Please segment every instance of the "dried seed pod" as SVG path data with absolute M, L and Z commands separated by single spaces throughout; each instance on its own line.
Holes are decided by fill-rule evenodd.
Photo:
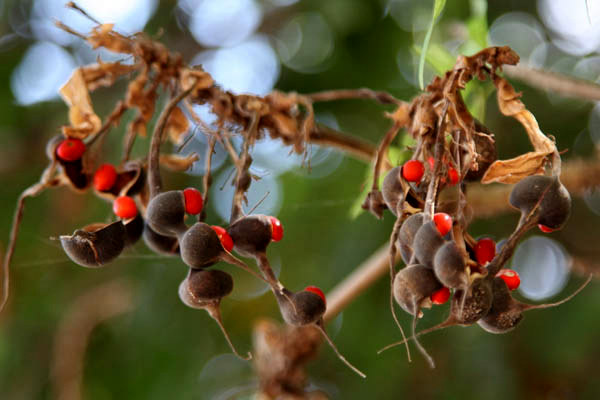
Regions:
M 184 222 L 185 212 L 185 199 L 182 191 L 176 190 L 160 193 L 152 198 L 147 207 L 146 214 L 146 221 L 156 233 L 166 236 L 175 236 L 183 234 L 188 229 Z
M 534 309 L 538 309 L 555 307 L 568 301 L 576 295 L 591 281 L 592 275 L 573 293 L 564 299 L 554 303 L 534 305 L 520 302 L 513 299 L 509 288 L 501 277 L 495 277 L 492 284 L 493 294 L 493 299 L 491 308 L 487 315 L 477 321 L 478 325 L 487 332 L 496 334 L 500 334 L 508 332 L 515 328 L 517 324 L 519 324 L 523 317 L 523 312 Z
M 402 185 L 400 179 L 400 175 L 402 170 L 403 169 L 399 166 L 390 170 L 387 174 L 382 184 L 382 195 L 385 202 L 389 210 L 397 217 L 397 204 L 403 200 L 403 190 Z
M 84 172 L 82 157 L 77 158 L 70 161 L 59 157 L 57 154 L 57 149 L 65 140 L 64 136 L 58 135 L 50 139 L 46 146 L 46 153 L 49 159 L 58 162 L 63 169 L 64 175 L 71 186 L 73 188 L 80 191 L 84 190 L 91 184 L 92 178 Z
M 124 225 L 126 233 L 125 244 L 127 246 L 131 246 L 135 244 L 142 236 L 144 229 L 145 224 L 143 219 L 140 214 L 137 214 L 135 218 L 127 221 L 124 221 Z
M 465 261 L 458 247 L 454 241 L 448 241 L 437 250 L 433 261 L 435 275 L 442 284 L 450 288 L 464 289 L 468 286 L 469 282 Z
M 144 226 L 143 237 L 144 241 L 148 248 L 159 254 L 174 256 L 175 255 L 179 255 L 179 245 L 177 237 L 167 236 L 161 235 L 157 233 L 146 223 Z
M 413 255 L 413 245 L 416 232 L 420 229 L 423 224 L 423 213 L 416 213 L 407 218 L 402 225 L 399 232 L 397 243 L 399 249 L 403 260 L 408 265 Z
M 421 314 L 420 310 L 423 306 L 429 308 L 431 305 L 430 296 L 437 291 L 442 288 L 442 285 L 438 280 L 431 269 L 421 264 L 415 264 L 406 267 L 399 271 L 394 278 L 393 289 L 394 298 L 404 311 L 414 316 L 418 316 Z
M 240 358 L 247 361 L 253 357 L 250 352 L 245 358 L 239 354 L 235 348 L 223 324 L 220 311 L 220 300 L 231 292 L 233 288 L 233 280 L 231 276 L 223 271 L 215 270 L 190 270 L 188 275 L 180 285 L 178 293 L 182 302 L 189 307 L 196 309 L 205 309 L 218 325 L 221 330 L 233 353 Z
M 413 242 L 413 250 L 417 260 L 419 263 L 424 265 L 429 268 L 433 268 L 433 260 L 438 249 L 443 245 L 445 241 L 442 237 L 433 221 L 430 221 L 420 227 L 415 236 Z
M 200 269 L 208 267 L 219 261 L 223 261 L 240 267 L 256 275 L 253 271 L 248 268 L 245 264 L 233 256 L 232 254 L 225 250 L 216 232 L 211 226 L 201 222 L 197 222 L 179 237 L 180 252 L 182 260 L 191 268 Z
M 61 245 L 70 259 L 81 266 L 95 268 L 103 266 L 118 257 L 124 248 L 126 239 L 126 229 L 120 220 L 109 225 L 95 224 L 77 230 L 70 236 L 60 236 Z
M 314 286 L 310 286 L 301 291 L 296 293 L 292 292 L 285 288 L 280 291 L 274 291 L 276 299 L 285 322 L 294 326 L 303 326 L 313 324 L 318 328 L 338 357 L 343 362 L 356 373 L 363 378 L 367 376 L 351 364 L 339 351 L 329 336 L 326 332 L 324 327 L 323 316 L 326 310 L 326 300 L 322 291 L 318 288 Z
M 270 216 L 262 215 L 251 215 L 239 219 L 227 228 L 227 232 L 233 240 L 234 244 L 234 248 L 240 255 L 248 257 L 254 257 L 259 253 L 265 253 L 268 246 L 273 239 L 273 224 Z
M 519 209 L 522 215 L 527 215 L 536 207 L 538 207 L 538 223 L 552 230 L 560 229 L 566 222 L 570 214 L 571 208 L 571 199 L 569 193 L 556 176 L 549 176 L 536 175 L 526 177 L 517 183 L 513 188 L 510 195 L 509 201 L 512 206 Z

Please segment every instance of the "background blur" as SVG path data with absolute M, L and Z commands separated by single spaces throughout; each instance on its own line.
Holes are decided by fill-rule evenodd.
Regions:
M 12 268 L 11 297 L 0 319 L 0 399 L 53 399 L 57 381 L 52 379 L 52 367 L 84 357 L 83 390 L 85 399 L 248 398 L 256 382 L 250 365 L 234 358 L 216 325 L 205 312 L 185 308 L 177 296 L 177 287 L 187 272 L 180 260 L 155 256 L 140 242 L 108 267 L 98 270 L 81 269 L 67 259 L 55 238 L 91 222 L 111 219 L 110 205 L 88 194 L 79 196 L 60 188 L 28 201 Z M 90 0 L 77 3 L 102 22 L 115 22 L 117 30 L 126 33 L 145 31 L 194 64 L 201 63 L 225 89 L 262 95 L 274 89 L 307 93 L 324 89 L 370 87 L 408 100 L 418 93 L 417 72 L 418 53 L 430 20 L 433 1 L 411 0 L 171 0 Z M 476 327 L 447 329 L 421 339 L 439 365 L 431 371 L 415 348 L 411 365 L 401 347 L 376 356 L 376 350 L 400 337 L 388 310 L 388 279 L 382 279 L 346 309 L 329 328 L 342 353 L 368 375 L 367 381 L 356 377 L 326 346 L 309 366 L 311 386 L 343 399 L 387 398 L 600 398 L 600 381 L 596 368 L 600 353 L 600 290 L 596 280 L 574 300 L 556 309 L 532 311 L 514 332 L 496 337 Z M 313 148 L 310 174 L 279 142 L 264 141 L 254 149 L 255 173 L 263 178 L 251 186 L 250 208 L 269 192 L 256 212 L 277 215 L 285 226 L 285 239 L 268 250 L 285 283 L 296 291 L 311 283 L 328 291 L 385 242 L 394 223 L 388 212 L 382 222 L 365 213 L 354 216 L 369 166 L 333 150 Z M 67 109 L 56 93 L 75 67 L 101 59 L 116 60 L 123 56 L 92 50 L 79 39 L 54 28 L 55 18 L 84 33 L 92 25 L 75 12 L 63 7 L 64 0 L 0 0 L 0 244 L 5 249 L 16 199 L 21 191 L 36 181 L 46 164 L 44 145 L 67 120 Z M 490 1 L 449 1 L 434 32 L 425 80 L 451 65 L 457 53 L 471 54 L 488 44 L 513 46 L 526 64 L 593 81 L 600 80 L 600 0 Z M 600 257 L 600 188 L 591 188 L 584 198 L 574 198 L 572 218 L 564 230 L 547 236 L 532 231 L 510 264 L 521 273 L 523 283 L 518 297 L 527 301 L 553 301 L 571 292 L 584 278 L 569 270 L 571 255 L 587 260 L 591 269 Z M 560 149 L 568 149 L 565 160 L 593 157 L 600 140 L 600 106 L 537 90 L 512 81 L 544 131 L 555 136 Z M 235 292 L 223 302 L 223 320 L 240 352 L 250 349 L 253 323 L 262 316 L 281 320 L 274 299 L 254 279 L 224 266 L 235 277 Z M 316 105 L 319 122 L 377 143 L 390 123 L 382 115 L 386 108 L 367 101 L 343 101 Z M 466 101 L 496 135 L 501 159 L 529 150 L 522 127 L 499 114 L 490 84 L 482 84 L 472 89 Z M 223 224 L 229 213 L 231 191 L 226 183 L 231 168 L 221 148 L 215 157 L 216 167 L 208 223 Z M 519 216 L 514 212 L 473 223 L 472 236 L 489 235 L 499 241 L 511 232 Z M 123 83 L 115 89 L 96 91 L 93 98 L 97 113 L 104 116 L 122 94 Z M 169 176 L 169 187 L 201 186 L 202 161 L 189 173 Z M 429 326 L 445 318 L 446 306 L 427 312 L 419 326 Z M 204 142 L 200 134 L 182 151 L 203 154 Z M 115 147 L 120 146 L 123 129 L 110 135 Z M 142 155 L 149 142 L 142 138 L 134 151 Z M 118 279 L 126 280 L 131 285 L 103 286 Z M 81 351 L 81 339 L 90 335 L 85 355 Z M 408 327 L 409 317 L 403 314 L 400 320 Z M 117 161 L 121 151 L 113 152 L 111 161 Z M 208 122 L 211 113 L 198 109 Z

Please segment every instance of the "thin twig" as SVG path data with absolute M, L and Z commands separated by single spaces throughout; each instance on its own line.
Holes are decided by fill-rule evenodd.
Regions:
M 211 162 L 214 149 L 216 142 L 216 136 L 211 136 L 208 142 L 208 145 L 206 153 L 205 168 L 205 174 L 203 178 L 203 201 L 205 205 L 208 204 L 209 190 L 212 182 L 211 169 Z M 199 220 L 203 222 L 206 217 L 206 212 L 204 207 L 200 216 L 199 215 Z
M 358 89 L 352 89 L 330 90 L 301 95 L 308 98 L 313 102 L 320 102 L 337 100 L 348 99 L 372 99 L 384 104 L 396 104 L 396 105 L 404 103 L 387 92 L 380 91 L 376 91 L 366 88 L 360 88 Z

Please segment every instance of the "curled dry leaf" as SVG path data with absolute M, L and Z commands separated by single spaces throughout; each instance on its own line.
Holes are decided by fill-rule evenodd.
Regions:
M 166 129 L 170 139 L 174 144 L 181 145 L 184 139 L 184 134 L 188 131 L 189 127 L 189 121 L 183 112 L 179 107 L 175 107 L 172 111 L 167 121 Z
M 138 68 L 134 65 L 125 65 L 118 62 L 110 63 L 106 63 L 99 59 L 97 63 L 81 67 L 81 71 L 86 85 L 89 91 L 93 91 L 100 87 L 107 87 L 112 86 L 117 79 L 121 76 L 130 73 Z
M 193 163 L 199 160 L 198 154 L 194 153 L 190 153 L 189 155 L 183 156 L 172 154 L 160 154 L 160 164 L 174 171 L 185 171 L 192 167 Z
M 103 47 L 114 52 L 119 53 L 134 54 L 134 42 L 130 39 L 112 30 L 115 24 L 102 24 L 94 28 L 87 39 L 94 49 L 99 47 Z
M 94 112 L 91 100 L 85 80 L 81 68 L 77 68 L 73 73 L 70 79 L 60 88 L 59 92 L 65 102 L 69 107 L 69 116 L 70 126 L 63 126 L 62 130 L 65 135 L 69 137 L 83 139 L 92 134 L 98 132 L 101 126 L 101 121 L 97 114 Z
M 510 116 L 518 120 L 524 127 L 533 146 L 535 151 L 527 153 L 512 159 L 495 161 L 486 172 L 482 179 L 481 183 L 486 183 L 497 182 L 511 184 L 516 183 L 527 176 L 537 174 L 543 173 L 545 164 L 549 155 L 558 153 L 555 143 L 545 135 L 540 129 L 536 119 L 531 112 L 526 109 L 523 103 L 519 99 L 521 94 L 516 92 L 512 86 L 503 78 L 495 76 L 494 83 L 497 89 L 497 99 L 500 111 L 506 116 Z M 560 164 L 560 157 L 553 160 L 553 161 Z

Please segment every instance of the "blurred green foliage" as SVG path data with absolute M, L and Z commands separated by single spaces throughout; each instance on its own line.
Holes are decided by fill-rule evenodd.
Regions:
M 230 352 L 216 325 L 205 313 L 186 308 L 178 299 L 177 288 L 187 271 L 179 260 L 152 256 L 142 243 L 105 269 L 89 270 L 78 267 L 68 260 L 54 238 L 90 222 L 110 219 L 110 206 L 89 194 L 77 195 L 60 188 L 28 201 L 13 264 L 10 301 L 0 317 L 0 399 L 44 399 L 54 397 L 49 368 L 57 355 L 52 352 L 57 328 L 82 293 L 116 278 L 127 278 L 136 288 L 135 310 L 105 322 L 93 331 L 85 358 L 84 399 L 116 399 L 215 398 L 219 392 L 253 383 L 251 368 L 221 354 Z M 376 350 L 400 337 L 388 308 L 389 283 L 385 277 L 344 310 L 342 326 L 334 339 L 345 356 L 368 374 L 366 381 L 354 376 L 326 346 L 308 367 L 312 383 L 339 399 L 435 398 L 440 399 L 577 398 L 600 399 L 600 384 L 594 369 L 600 354 L 600 293 L 595 282 L 575 299 L 557 309 L 530 313 L 515 331 L 497 337 L 476 327 L 452 328 L 423 338 L 423 343 L 437 361 L 438 369 L 430 370 L 415 349 L 409 364 L 401 347 L 376 356 Z M 313 283 L 328 291 L 387 240 L 394 220 L 387 214 L 381 222 L 364 212 L 351 218 L 350 209 L 362 192 L 369 166 L 347 157 L 333 174 L 315 180 L 290 172 L 281 177 L 284 201 L 279 217 L 286 229 L 285 239 L 268 251 L 282 263 L 281 278 L 294 290 Z M 413 49 L 422 45 L 422 35 L 402 31 L 385 12 L 384 0 L 325 1 L 309 0 L 294 4 L 288 12 L 319 11 L 335 30 L 335 48 L 329 68 L 315 74 L 305 74 L 283 67 L 276 88 L 285 91 L 311 92 L 327 89 L 365 87 L 387 91 L 407 101 L 419 92 L 398 70 L 412 61 L 398 55 L 418 56 Z M 46 163 L 44 144 L 67 120 L 67 108 L 59 100 L 26 107 L 18 106 L 8 84 L 11 73 L 32 41 L 18 36 L 1 45 L 0 84 L 0 241 L 5 249 L 16 198 L 23 189 L 37 180 Z M 535 3 L 518 1 L 490 2 L 486 15 L 483 1 L 449 1 L 434 30 L 427 60 L 436 72 L 449 67 L 449 56 L 441 46 L 451 24 L 466 25 L 472 52 L 484 45 L 487 26 L 500 15 L 516 9 L 536 14 Z M 546 93 L 515 83 L 543 129 L 556 137 L 560 149 L 574 149 L 577 137 L 586 129 L 590 104 L 576 101 L 552 103 Z M 317 112 L 334 114 L 342 131 L 376 143 L 390 125 L 382 113 L 391 109 L 364 100 L 317 104 Z M 528 149 L 526 139 L 517 123 L 499 115 L 488 83 L 473 88 L 470 102 L 496 136 L 501 156 L 511 157 Z M 250 348 L 253 322 L 265 316 L 280 320 L 274 299 L 268 294 L 246 301 L 227 299 L 223 301 L 223 318 L 235 344 L 243 351 Z M 552 235 L 573 251 L 584 249 L 587 257 L 599 257 L 599 217 L 591 213 L 580 199 L 575 199 L 572 219 L 564 231 Z M 163 1 L 145 31 L 152 35 L 164 29 L 161 39 L 168 47 L 182 51 L 187 59 L 201 49 L 176 22 L 173 12 L 174 2 Z M 518 216 L 513 213 L 473 223 L 472 236 L 486 234 L 500 239 L 510 233 Z M 0 1 L 0 35 L 11 35 L 15 8 L 26 9 L 28 2 Z M 102 116 L 110 109 L 120 93 L 107 90 L 94 94 L 94 103 Z M 423 328 L 445 318 L 445 307 L 429 311 L 419 324 Z M 182 175 L 172 177 L 169 185 L 201 185 L 200 178 Z M 590 140 L 587 144 L 566 153 L 566 158 L 589 154 Z M 572 290 L 582 279 L 576 274 L 565 291 Z M 222 374 L 209 374 L 215 365 L 224 367 Z M 110 143 L 119 147 L 121 138 L 114 134 Z M 210 223 L 223 223 L 209 211 Z M 236 279 L 247 279 L 228 267 Z M 401 321 L 408 327 L 409 316 L 401 315 Z M 266 16 L 263 25 L 277 23 Z M 141 139 L 138 146 L 147 146 L 149 139 Z

